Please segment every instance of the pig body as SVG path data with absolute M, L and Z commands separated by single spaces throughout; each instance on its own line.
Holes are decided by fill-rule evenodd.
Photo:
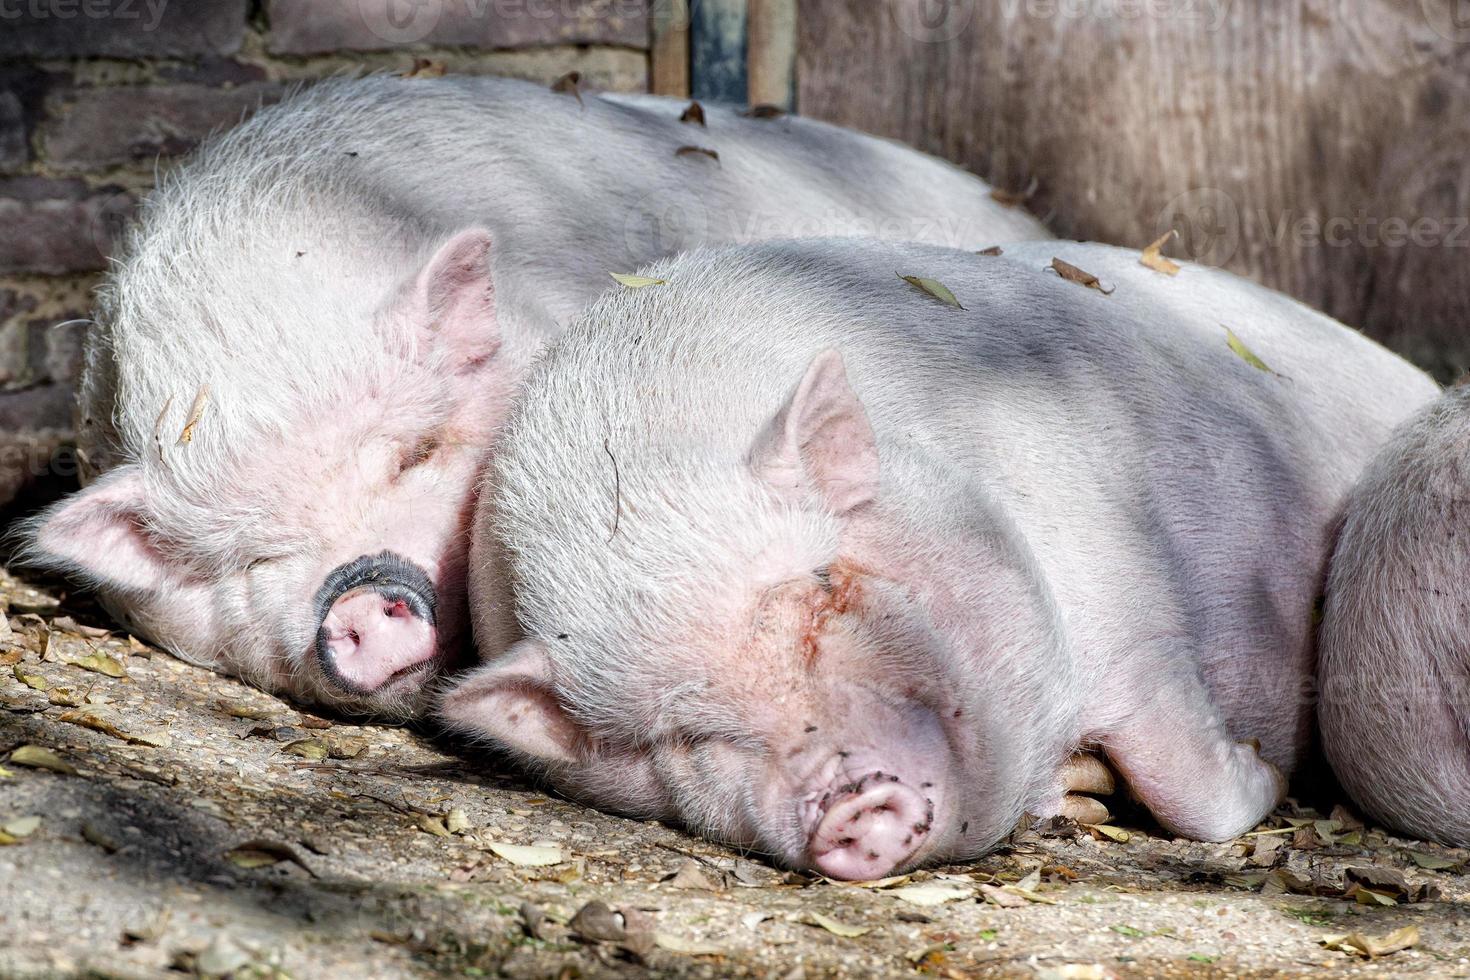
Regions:
M 619 273 L 688 245 L 787 234 L 873 234 L 971 245 L 1047 234 L 1034 220 L 991 199 L 986 184 L 946 164 L 883 141 L 797 119 L 757 119 L 709 106 L 704 125 L 679 119 L 686 103 L 647 97 L 575 95 L 503 79 L 371 79 L 319 84 L 212 141 L 155 191 L 104 287 L 79 396 L 83 450 L 102 476 L 33 526 L 29 558 L 93 585 L 126 625 L 189 659 L 210 663 L 275 690 L 349 710 L 402 715 L 416 710 L 425 681 L 464 650 L 464 553 L 480 463 L 534 353 Z
M 1100 748 L 1165 827 L 1195 838 L 1226 839 L 1249 828 L 1275 805 L 1311 734 L 1312 620 L 1336 515 L 1352 481 L 1395 423 L 1437 391 L 1423 373 L 1332 320 L 1236 276 L 1189 265 L 1172 278 L 1140 266 L 1136 252 L 1067 242 L 1007 246 L 1000 257 L 851 241 L 779 244 L 694 253 L 651 267 L 666 284 L 604 297 L 540 360 L 501 442 L 482 504 L 470 577 L 477 634 L 492 649 L 526 636 L 446 694 L 442 716 L 541 767 L 568 793 L 613 809 L 682 820 L 693 829 L 841 877 L 876 877 L 926 861 L 974 855 L 997 842 L 1021 814 L 1058 812 L 1064 761 L 1078 746 Z M 1112 295 L 1060 278 L 1048 265 L 1057 256 L 1099 277 Z M 954 292 L 959 310 L 894 274 L 933 278 Z M 1231 349 L 1227 324 L 1273 371 L 1258 370 Z
M 1459 846 L 1470 846 L 1470 612 L 1466 605 L 1466 583 L 1470 565 L 1470 537 L 1464 525 L 1470 503 L 1470 387 L 1452 388 L 1399 429 L 1353 489 L 1330 567 L 1320 647 L 1320 723 L 1324 751 L 1345 788 L 1371 816 L 1400 831 Z

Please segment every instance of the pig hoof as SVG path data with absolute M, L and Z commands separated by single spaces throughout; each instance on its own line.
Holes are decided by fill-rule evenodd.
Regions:
M 1063 766 L 1061 773 L 1062 788 L 1064 793 L 1075 793 L 1105 795 L 1110 795 L 1115 791 L 1116 783 L 1112 770 L 1100 759 L 1092 754 L 1080 752 L 1073 755 Z
M 848 880 L 872 880 L 888 874 L 909 860 L 929 837 L 934 815 L 932 803 L 916 790 L 895 779 L 866 777 L 835 791 L 824 802 L 824 811 L 810 835 L 808 849 L 811 862 L 818 871 L 832 878 Z
M 1088 796 L 1067 794 L 1062 801 L 1060 814 L 1082 824 L 1099 824 L 1107 822 L 1111 815 L 1107 807 L 1100 801 Z

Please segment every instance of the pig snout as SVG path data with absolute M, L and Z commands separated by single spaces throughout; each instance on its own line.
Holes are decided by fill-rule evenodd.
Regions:
M 363 694 L 378 691 L 398 676 L 435 658 L 438 648 L 435 589 L 427 573 L 415 563 L 386 550 L 376 555 L 362 556 L 331 571 L 318 591 L 315 604 L 319 624 L 315 651 L 319 666 L 332 684 L 349 693 Z
M 934 820 L 934 800 L 894 775 L 875 770 L 859 779 L 832 787 L 808 811 L 808 859 L 815 868 L 829 877 L 848 880 L 869 880 L 883 877 L 906 863 L 928 841 Z

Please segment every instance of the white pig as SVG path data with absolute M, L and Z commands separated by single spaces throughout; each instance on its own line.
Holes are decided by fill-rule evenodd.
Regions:
M 1330 568 L 1321 636 L 1319 713 L 1324 751 L 1347 791 L 1372 816 L 1399 831 L 1460 846 L 1470 845 L 1470 551 L 1470 386 L 1451 389 L 1397 431 L 1354 488 Z
M 185 657 L 235 672 L 267 688 L 352 711 L 405 715 L 418 707 L 425 682 L 465 649 L 464 562 L 480 463 L 534 353 L 619 273 L 690 244 L 803 234 L 868 234 L 969 245 L 1047 235 L 1035 220 L 992 199 L 986 184 L 950 165 L 890 143 L 799 119 L 747 118 L 730 109 L 706 107 L 706 124 L 680 120 L 686 103 L 647 97 L 592 96 L 499 79 L 377 77 L 319 84 L 211 142 L 157 189 L 104 287 L 80 393 L 84 448 L 103 476 L 47 513 L 32 528 L 30 559 L 93 586 L 125 625 Z
M 1030 243 L 991 257 L 930 247 L 852 241 L 770 244 L 694 252 L 648 269 L 663 284 L 603 297 L 540 359 L 498 444 L 476 527 L 470 579 L 478 637 L 488 650 L 512 645 L 445 695 L 446 723 L 512 752 L 576 798 L 618 811 L 683 821 L 690 829 L 841 878 L 876 878 L 926 862 L 972 856 L 996 843 L 1024 811 L 1047 816 L 1061 808 L 1064 763 L 1078 746 L 1099 748 L 1166 829 L 1197 839 L 1226 840 L 1250 828 L 1276 804 L 1310 737 L 1313 622 L 1334 520 L 1353 480 L 1395 423 L 1434 395 L 1435 383 L 1395 355 L 1287 297 L 1220 271 L 1188 265 L 1174 278 L 1141 266 L 1137 253 L 1094 244 Z M 1053 256 L 1102 279 L 1093 289 L 1053 272 Z

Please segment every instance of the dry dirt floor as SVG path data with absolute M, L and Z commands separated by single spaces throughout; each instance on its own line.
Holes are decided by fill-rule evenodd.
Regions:
M 659 824 L 617 819 L 549 795 L 494 762 L 403 730 L 323 719 L 109 631 L 97 613 L 0 574 L 0 976 L 347 978 L 469 976 L 553 977 L 662 976 L 1089 978 L 1470 975 L 1470 892 L 1464 851 L 1395 838 L 1330 805 L 1314 811 L 1289 803 L 1253 834 L 1224 845 L 1173 840 L 1126 810 L 1117 827 L 1089 828 L 1061 820 L 1018 829 L 1006 847 L 976 862 L 858 886 L 797 875 Z

